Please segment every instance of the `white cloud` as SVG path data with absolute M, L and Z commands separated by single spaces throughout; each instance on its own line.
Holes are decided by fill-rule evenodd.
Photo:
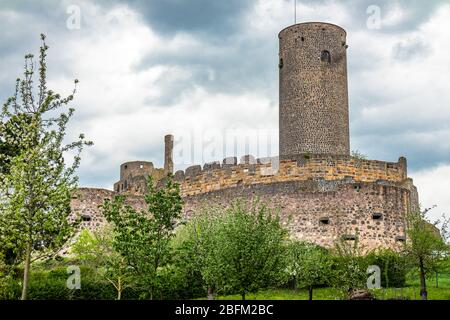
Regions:
M 441 165 L 434 168 L 412 173 L 411 175 L 414 177 L 414 182 L 418 189 L 420 202 L 423 208 L 429 208 L 435 205 L 438 207 L 430 211 L 430 215 L 434 220 L 441 218 L 443 212 L 450 218 L 450 165 Z

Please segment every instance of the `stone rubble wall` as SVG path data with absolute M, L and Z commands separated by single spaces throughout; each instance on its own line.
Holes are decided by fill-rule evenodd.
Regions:
M 402 241 L 405 236 L 405 225 L 404 216 L 408 209 L 410 198 L 410 191 L 401 183 L 371 182 L 356 182 L 350 179 L 329 181 L 321 180 L 289 181 L 259 184 L 246 186 L 242 185 L 195 195 L 185 196 L 185 219 L 189 219 L 198 212 L 207 211 L 213 205 L 221 207 L 227 207 L 237 199 L 257 199 L 279 212 L 282 223 L 288 228 L 292 237 L 301 240 L 309 241 L 325 247 L 332 248 L 341 237 L 357 238 L 361 249 L 365 252 L 381 247 L 386 247 L 398 250 L 402 248 Z M 322 221 L 328 221 L 327 225 Z

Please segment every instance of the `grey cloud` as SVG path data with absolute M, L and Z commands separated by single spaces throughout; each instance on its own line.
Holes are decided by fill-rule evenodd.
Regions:
M 409 43 L 403 43 L 401 42 L 396 45 L 393 50 L 393 54 L 395 58 L 401 61 L 405 61 L 410 60 L 416 58 L 422 58 L 429 54 L 431 49 L 430 47 L 420 40 L 416 40 Z
M 241 15 L 252 6 L 255 2 L 251 0 L 229 0 L 225 1 L 199 0 L 179 1 L 181 0 L 134 0 L 126 1 L 122 0 L 121 2 L 126 3 L 140 12 L 152 28 L 161 33 L 166 34 L 173 34 L 181 31 L 188 32 L 199 33 L 205 35 L 207 34 L 219 41 L 231 33 L 239 31 Z

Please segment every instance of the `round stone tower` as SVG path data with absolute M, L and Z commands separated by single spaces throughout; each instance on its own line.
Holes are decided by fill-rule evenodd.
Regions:
M 301 156 L 308 154 L 339 155 L 350 155 L 349 130 L 349 121 L 346 46 L 346 33 L 344 29 L 338 26 L 326 23 L 313 22 L 293 25 L 279 32 L 280 49 L 279 54 L 280 83 L 279 132 L 280 159 L 297 159 Z

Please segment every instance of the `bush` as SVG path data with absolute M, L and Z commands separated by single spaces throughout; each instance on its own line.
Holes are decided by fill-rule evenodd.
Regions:
M 399 288 L 405 286 L 406 280 L 406 276 L 408 271 L 406 259 L 404 255 L 395 252 L 389 249 L 383 249 L 381 250 L 373 251 L 369 253 L 366 257 L 367 263 L 369 265 L 376 265 L 380 267 L 381 273 L 381 285 L 383 288 L 394 287 Z

